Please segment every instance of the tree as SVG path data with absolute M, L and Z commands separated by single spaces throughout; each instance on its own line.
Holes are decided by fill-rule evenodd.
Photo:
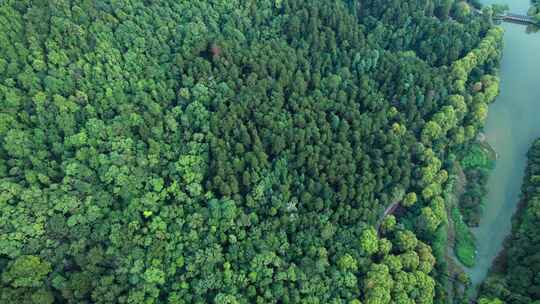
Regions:
M 404 199 L 402 203 L 403 206 L 406 207 L 412 207 L 417 201 L 417 197 L 416 193 L 412 192 L 409 193 L 408 192 Z
M 395 242 L 397 246 L 397 247 L 401 252 L 405 252 L 413 250 L 417 245 L 418 241 L 414 233 L 408 230 L 404 230 L 406 231 L 398 231 L 396 234 L 396 238 Z
M 340 258 L 338 262 L 338 267 L 339 265 L 340 270 L 344 271 L 348 271 L 348 270 L 352 271 L 356 271 L 358 267 L 357 265 L 357 261 L 350 255 L 348 254 L 346 254 Z
M 368 227 L 362 231 L 360 238 L 360 248 L 362 252 L 369 256 L 370 255 L 372 255 L 377 252 L 378 248 L 378 242 L 377 231 L 372 227 Z
M 471 9 L 469 4 L 465 1 L 458 1 L 454 6 L 453 15 L 457 18 L 461 20 L 465 19 L 465 18 L 471 14 Z
M 40 259 L 39 257 L 30 255 L 22 255 L 8 265 L 7 272 L 2 273 L 2 281 L 4 284 L 8 284 L 14 287 L 40 287 L 43 285 L 45 277 L 52 271 L 51 264 Z
M 427 123 L 422 132 L 421 139 L 422 137 L 422 142 L 427 143 L 425 144 L 432 142 L 432 141 L 437 139 L 441 136 L 443 135 L 443 130 L 436 121 L 431 121 Z
M 433 210 L 429 207 L 425 207 L 421 209 L 420 223 L 419 224 L 422 230 L 430 234 L 434 233 L 441 223 L 441 219 L 434 214 Z
M 385 234 L 389 233 L 395 230 L 397 222 L 397 220 L 395 216 L 393 215 L 389 215 L 384 218 L 380 228 L 383 232 Z
M 367 274 L 364 283 L 364 291 L 366 294 L 366 298 L 365 302 L 369 304 L 390 303 L 391 299 L 391 289 L 394 283 L 390 274 L 387 266 L 383 265 L 374 264 L 370 269 Z

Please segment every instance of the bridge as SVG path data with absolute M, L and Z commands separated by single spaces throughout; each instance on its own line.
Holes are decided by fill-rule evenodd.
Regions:
M 494 19 L 503 20 L 501 21 L 528 25 L 528 24 L 540 26 L 540 22 L 536 21 L 536 20 L 529 16 L 525 15 L 510 13 L 506 13 L 494 16 Z M 479 15 L 483 15 L 483 11 L 479 9 L 474 9 L 474 12 Z
M 528 24 L 539 25 L 539 23 L 535 21 L 532 17 L 524 15 L 510 13 L 506 13 L 506 14 L 499 16 L 498 15 L 498 19 L 508 22 L 523 24 Z

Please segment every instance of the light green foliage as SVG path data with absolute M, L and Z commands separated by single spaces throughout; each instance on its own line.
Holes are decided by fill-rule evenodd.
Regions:
M 379 240 L 379 242 L 378 255 L 382 256 L 386 256 L 391 253 L 391 252 L 393 248 L 392 242 L 387 239 L 383 238 Z
M 5 137 L 3 146 L 5 150 L 11 157 L 18 158 L 26 157 L 30 155 L 32 151 L 32 143 L 29 134 L 21 130 L 13 129 L 8 131 Z
M 397 247 L 400 251 L 405 252 L 409 251 L 413 249 L 417 246 L 418 242 L 417 238 L 413 232 L 406 230 L 408 231 L 398 231 L 396 234 L 396 242 Z
M 369 227 L 363 231 L 360 237 L 360 247 L 363 252 L 368 255 L 371 255 L 375 253 L 378 249 L 378 239 L 376 230 L 372 227 Z
M 381 229 L 386 233 L 393 231 L 395 229 L 397 222 L 397 220 L 395 216 L 393 215 L 389 215 L 385 217 L 381 225 Z
M 499 86 L 500 80 L 497 76 L 489 75 L 484 75 L 481 80 L 483 85 L 484 91 L 484 98 L 485 102 L 489 104 L 491 102 L 493 102 L 498 95 L 500 91 L 500 87 Z
M 452 73 L 455 79 L 454 88 L 456 92 L 460 93 L 465 92 L 465 84 L 468 79 L 469 73 L 477 66 L 493 56 L 500 56 L 500 51 L 496 46 L 502 42 L 503 29 L 499 27 L 495 27 L 490 29 L 486 36 L 479 45 L 479 47 L 470 52 L 466 56 L 452 64 Z
M 479 304 L 504 304 L 504 302 L 498 299 L 492 299 L 482 298 L 479 300 Z
M 427 149 L 424 153 L 424 161 L 425 165 L 421 168 L 422 175 L 421 182 L 425 185 L 432 183 L 439 172 L 441 168 L 442 164 L 439 158 L 436 157 L 432 149 Z
M 471 9 L 469 4 L 465 1 L 460 1 L 455 5 L 454 14 L 457 18 L 464 18 L 470 14 L 471 14 Z
M 417 197 L 416 193 L 412 192 L 408 193 L 407 193 L 402 203 L 403 206 L 406 207 L 410 207 L 414 205 L 417 201 Z
M 357 261 L 351 256 L 348 254 L 346 254 L 339 259 L 338 264 L 339 268 L 344 271 L 348 271 L 348 270 L 352 271 L 356 271 L 358 267 L 357 265 Z
M 403 266 L 404 270 L 409 271 L 413 271 L 417 270 L 417 269 L 420 264 L 419 255 L 415 252 L 409 251 L 399 255 L 399 257 Z
M 147 282 L 153 284 L 163 284 L 165 281 L 165 274 L 161 270 L 154 268 L 150 268 L 144 273 L 144 277 Z
M 482 102 L 478 102 L 473 106 L 472 111 L 472 115 L 474 120 L 480 122 L 480 123 L 484 123 L 487 117 L 488 111 L 488 107 L 486 103 Z
M 374 264 L 368 272 L 363 285 L 367 296 L 366 304 L 377 304 L 390 303 L 391 299 L 390 291 L 394 283 L 389 273 L 388 267 L 385 265 L 380 265 Z
M 391 256 L 386 256 L 384 260 L 383 259 L 383 264 L 387 266 L 390 272 L 395 273 L 401 271 L 403 268 L 400 258 L 397 256 L 389 255 Z
M 438 217 L 430 207 L 425 207 L 421 209 L 420 221 L 420 225 L 421 229 L 429 233 L 434 233 L 441 223 L 442 222 L 441 218 Z
M 485 148 L 478 144 L 474 144 L 476 145 L 472 145 L 460 162 L 464 169 L 476 168 L 491 169 L 494 165 L 494 161 L 490 157 L 488 153 Z
M 425 143 L 429 143 L 434 140 L 439 139 L 444 133 L 444 132 L 441 126 L 435 121 L 431 121 L 427 123 L 422 132 L 422 141 Z

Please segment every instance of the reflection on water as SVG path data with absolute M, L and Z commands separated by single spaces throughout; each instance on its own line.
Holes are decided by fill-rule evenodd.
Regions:
M 529 34 L 533 34 L 537 33 L 540 29 L 540 27 L 536 25 L 528 25 L 526 28 L 526 33 Z

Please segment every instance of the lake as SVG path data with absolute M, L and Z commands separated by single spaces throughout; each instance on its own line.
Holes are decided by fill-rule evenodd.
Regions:
M 484 213 L 479 228 L 474 228 L 473 232 L 477 239 L 478 253 L 476 266 L 466 270 L 475 285 L 481 282 L 485 277 L 494 259 L 502 248 L 503 239 L 511 232 L 511 218 L 517 207 L 526 161 L 526 154 L 534 139 L 540 136 L 540 34 L 526 34 L 526 26 L 514 24 L 505 23 L 502 25 L 506 31 L 504 40 L 505 44 L 501 69 L 501 92 L 495 103 L 490 106 L 485 132 L 488 141 L 497 152 L 499 156 L 496 165 L 489 178 L 488 185 L 488 194 L 485 201 Z M 486 1 L 485 4 L 500 3 L 507 3 L 510 7 L 510 12 L 515 13 L 526 14 L 530 4 L 528 0 Z

